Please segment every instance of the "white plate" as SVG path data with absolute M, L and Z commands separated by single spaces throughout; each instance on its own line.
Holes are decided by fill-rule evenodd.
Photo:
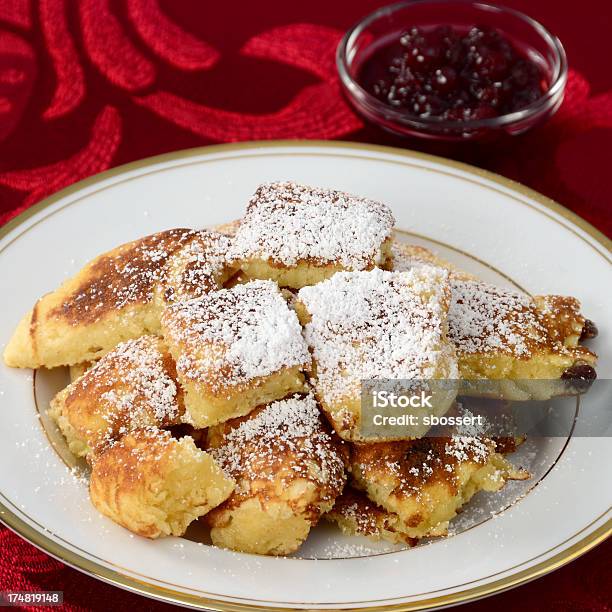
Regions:
M 113 584 L 164 600 L 212 609 L 295 608 L 426 609 L 475 598 L 519 584 L 564 564 L 603 540 L 611 531 L 612 480 L 607 470 L 612 461 L 611 437 L 555 439 L 530 443 L 516 460 L 535 472 L 532 482 L 511 484 L 501 496 L 479 495 L 454 525 L 455 536 L 410 550 L 395 551 L 362 538 L 344 538 L 329 527 L 319 526 L 297 558 L 270 558 L 229 552 L 190 540 L 174 538 L 150 541 L 136 537 L 97 514 L 89 503 L 85 481 L 75 478 L 52 446 L 53 427 L 42 428 L 34 399 L 43 413 L 50 395 L 65 382 L 65 372 L 39 373 L 33 386 L 32 372 L 7 369 L 0 365 L 0 519 L 24 537 L 67 563 Z M 284 178 L 341 189 L 385 201 L 392 207 L 399 227 L 411 233 L 403 238 L 432 247 L 465 268 L 495 282 L 519 286 L 530 292 L 572 294 L 582 299 L 584 312 L 601 325 L 601 334 L 592 346 L 600 354 L 599 377 L 612 378 L 610 242 L 586 223 L 553 202 L 510 181 L 455 162 L 395 149 L 354 144 L 279 142 L 210 147 L 167 155 L 124 166 L 83 182 L 49 198 L 6 226 L 0 240 L 0 275 L 4 300 L 0 339 L 5 344 L 20 317 L 42 293 L 52 289 L 96 255 L 120 243 L 169 227 L 215 225 L 241 216 L 248 197 L 259 182 Z

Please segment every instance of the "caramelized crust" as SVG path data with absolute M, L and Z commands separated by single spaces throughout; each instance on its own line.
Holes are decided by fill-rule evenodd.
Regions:
M 450 520 L 465 503 L 479 490 L 498 491 L 508 479 L 524 479 L 530 477 L 527 473 L 513 468 L 496 450 L 495 443 L 491 440 L 460 436 L 423 438 L 418 440 L 352 446 L 351 471 L 356 485 L 367 493 L 368 497 L 388 511 L 398 515 L 403 525 L 403 530 L 408 536 L 416 538 L 445 534 Z
M 171 256 L 194 237 L 194 232 L 187 229 L 174 229 L 146 237 L 119 247 L 95 259 L 77 276 L 75 285 L 67 291 L 60 303 L 51 309 L 46 315 L 48 319 L 61 319 L 73 325 L 82 325 L 95 322 L 110 312 L 114 312 L 132 304 L 141 304 L 150 302 L 154 296 L 154 289 L 163 276 L 161 272 Z
M 72 452 L 80 456 L 100 451 L 104 446 L 136 428 L 147 426 L 164 427 L 179 423 L 184 410 L 182 392 L 176 381 L 175 365 L 162 340 L 153 336 L 145 336 L 119 345 L 52 400 L 50 413 L 68 440 Z
M 549 338 L 549 345 L 555 350 L 562 350 L 561 346 L 570 348 L 577 347 L 585 324 L 585 318 L 580 311 L 580 302 L 574 297 L 551 295 L 535 296 L 534 300 L 542 325 L 546 328 Z M 583 349 L 587 353 L 591 352 Z
M 579 302 L 575 298 L 558 296 L 539 296 L 532 298 L 510 290 L 479 282 L 456 280 L 451 281 L 452 298 L 449 313 L 449 337 L 456 347 L 461 378 L 468 381 L 485 379 L 504 381 L 501 392 L 506 399 L 541 399 L 571 391 L 571 380 L 567 383 L 546 385 L 540 381 L 556 381 L 566 377 L 566 372 L 577 363 L 589 365 L 591 374 L 595 376 L 594 366 L 597 358 L 588 348 L 577 345 L 586 319 L 581 315 Z M 478 394 L 478 386 L 468 384 L 462 392 L 469 394 Z
M 146 237 L 121 246 L 98 257 L 88 264 L 74 277 L 68 280 L 55 291 L 41 298 L 20 323 L 4 353 L 5 362 L 12 367 L 53 367 L 78 363 L 97 359 L 120 342 L 147 334 L 158 334 L 160 313 L 167 300 L 188 299 L 211 289 L 220 287 L 229 274 L 229 268 L 224 264 L 228 238 L 211 232 L 182 229 L 173 229 Z

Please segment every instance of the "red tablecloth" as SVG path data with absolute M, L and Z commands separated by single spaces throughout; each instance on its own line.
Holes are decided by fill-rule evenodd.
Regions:
M 402 141 L 363 124 L 342 99 L 334 68 L 334 49 L 343 30 L 381 3 L 370 0 L 289 2 L 283 1 L 205 3 L 198 0 L 0 0 L 0 224 L 49 194 L 77 180 L 119 164 L 160 153 L 217 142 L 287 138 L 337 138 L 421 148 L 422 143 Z M 546 0 L 506 0 L 508 4 L 528 12 L 558 34 L 567 48 L 571 69 L 566 100 L 558 115 L 546 126 L 499 148 L 475 144 L 461 149 L 439 148 L 432 149 L 517 179 L 568 206 L 607 234 L 612 234 L 612 190 L 608 188 L 612 142 L 612 11 L 607 0 L 583 0 L 579 5 Z M 161 608 L 157 604 L 97 582 L 46 556 L 4 528 L 0 528 L 0 589 L 64 590 L 67 610 Z M 611 611 L 612 543 L 607 543 L 569 566 L 531 584 L 465 608 L 475 610 L 565 610 Z

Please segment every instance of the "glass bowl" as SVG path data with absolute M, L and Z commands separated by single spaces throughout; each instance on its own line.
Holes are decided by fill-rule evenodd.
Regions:
M 484 3 L 461 0 L 411 0 L 384 7 L 368 15 L 345 34 L 338 46 L 336 60 L 341 82 L 347 96 L 358 112 L 370 121 L 389 131 L 402 135 L 436 140 L 457 141 L 481 139 L 505 134 L 514 135 L 521 134 L 551 117 L 561 105 L 567 80 L 567 58 L 561 42 L 538 22 L 516 10 Z M 431 27 L 438 25 L 449 25 L 467 29 L 475 25 L 495 28 L 525 52 L 530 60 L 538 64 L 547 78 L 548 88 L 539 98 L 527 106 L 516 111 L 495 117 L 476 120 L 450 120 L 434 116 L 420 117 L 386 104 L 365 90 L 358 82 L 358 74 L 364 62 L 379 48 L 398 38 L 411 27 Z

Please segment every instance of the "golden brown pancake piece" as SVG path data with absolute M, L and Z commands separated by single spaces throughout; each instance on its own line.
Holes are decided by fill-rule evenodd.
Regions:
M 120 344 L 52 400 L 50 414 L 55 419 L 68 441 L 70 450 L 77 456 L 85 456 L 97 451 L 132 430 L 146 426 L 164 427 L 180 423 L 184 408 L 182 392 L 176 381 L 175 363 L 162 340 L 154 336 L 144 336 Z
M 566 372 L 576 364 L 585 364 L 594 379 L 597 355 L 578 343 L 586 320 L 580 312 L 580 304 L 575 298 L 551 295 L 532 298 L 511 290 L 476 281 L 451 279 L 451 303 L 449 311 L 449 337 L 456 347 L 461 378 L 465 380 L 499 380 L 501 393 L 508 399 L 543 399 L 562 392 L 573 382 L 549 385 L 543 384 L 548 380 L 553 381 L 567 378 Z M 464 393 L 477 393 L 478 385 L 465 386 Z
M 169 432 L 153 428 L 136 429 L 113 444 L 94 460 L 90 482 L 90 495 L 93 505 L 103 514 L 134 533 L 151 539 L 167 535 L 181 536 L 190 523 L 227 499 L 234 488 L 234 483 L 221 470 L 210 455 L 198 449 L 190 437 L 186 436 L 178 440 L 172 437 Z
M 197 299 L 170 306 L 162 316 L 163 334 L 177 363 L 177 374 L 185 393 L 187 416 L 195 427 L 206 427 L 247 413 L 258 405 L 282 398 L 291 393 L 304 390 L 304 377 L 301 371 L 309 369 L 311 359 L 295 312 L 289 308 L 278 286 L 270 281 L 252 281 L 246 284 L 216 291 Z
M 237 482 L 236 490 L 229 499 L 206 517 L 214 544 L 239 551 L 275 555 L 288 554 L 297 550 L 323 512 L 329 510 L 344 486 L 346 450 L 341 441 L 333 436 L 323 419 L 313 396 L 295 396 L 256 409 L 249 416 L 236 419 L 211 428 L 208 435 L 209 451 L 225 472 Z
M 194 233 L 194 237 L 170 258 L 167 265 L 163 284 L 165 288 L 164 295 L 166 302 L 172 303 L 201 297 L 211 291 L 221 288 L 226 281 L 232 276 L 236 269 L 227 262 L 227 251 L 230 245 L 230 240 L 224 235 L 215 231 L 201 230 Z
M 316 188 L 290 182 L 276 182 L 261 185 L 250 200 L 245 215 L 237 229 L 230 252 L 230 257 L 238 263 L 247 278 L 272 279 L 284 287 L 298 288 L 319 282 L 342 270 L 366 270 L 387 263 L 394 220 L 390 209 L 384 204 L 335 190 Z
M 398 515 L 388 511 L 372 501 L 361 491 L 347 485 L 341 496 L 337 498 L 333 507 L 325 516 L 328 521 L 336 523 L 343 533 L 347 535 L 364 535 L 376 540 L 385 540 L 394 544 L 406 544 L 410 546 L 414 545 L 417 540 L 407 535 L 404 531 L 404 526 Z
M 406 272 L 389 272 L 378 269 L 361 272 L 342 272 L 315 286 L 302 288 L 297 295 L 296 310 L 304 327 L 304 336 L 312 351 L 314 363 L 312 378 L 317 397 L 338 435 L 349 441 L 370 441 L 375 433 L 379 439 L 395 439 L 406 434 L 395 428 L 374 431 L 364 426 L 362 411 L 362 382 L 374 379 L 421 381 L 433 379 L 457 380 L 457 369 L 454 349 L 447 337 L 447 313 L 450 297 L 447 272 L 429 265 Z M 445 391 L 440 388 L 432 399 L 433 411 L 437 416 L 444 414 L 455 398 L 456 390 Z M 411 431 L 416 436 L 425 434 L 426 428 L 420 431 L 416 425 Z
M 596 355 L 579 344 L 586 321 L 580 310 L 580 302 L 572 297 L 547 295 L 531 298 L 515 291 L 481 282 L 423 247 L 394 241 L 392 248 L 392 269 L 398 271 L 408 270 L 426 265 L 433 265 L 449 272 L 452 298 L 449 313 L 449 336 L 456 348 L 461 378 L 468 380 L 491 379 L 501 381 L 498 387 L 486 387 L 510 400 L 541 399 L 568 392 L 572 384 L 572 366 L 577 363 L 581 372 L 587 366 L 587 373 L 594 377 L 596 372 L 592 369 L 596 362 Z M 547 386 L 543 383 L 530 383 L 529 380 L 553 381 L 562 377 L 569 379 L 567 384 Z M 464 394 L 477 394 L 480 387 L 473 385 L 462 388 Z
M 368 497 L 389 512 L 398 515 L 403 525 L 403 531 L 410 537 L 419 538 L 446 534 L 449 522 L 461 508 L 478 490 L 497 491 L 510 479 L 524 479 L 530 477 L 526 472 L 516 469 L 497 451 L 493 440 L 463 436 L 446 437 L 428 437 L 417 440 L 353 445 L 351 456 L 351 472 L 355 484 L 366 493 Z
M 12 367 L 53 367 L 95 360 L 122 341 L 148 334 L 158 334 L 160 313 L 167 301 L 198 296 L 203 291 L 220 286 L 226 277 L 224 260 L 228 242 L 228 237 L 210 232 L 185 229 L 173 229 L 146 237 L 121 246 L 98 257 L 88 264 L 74 277 L 63 283 L 57 290 L 42 297 L 19 324 L 4 353 L 5 362 Z

